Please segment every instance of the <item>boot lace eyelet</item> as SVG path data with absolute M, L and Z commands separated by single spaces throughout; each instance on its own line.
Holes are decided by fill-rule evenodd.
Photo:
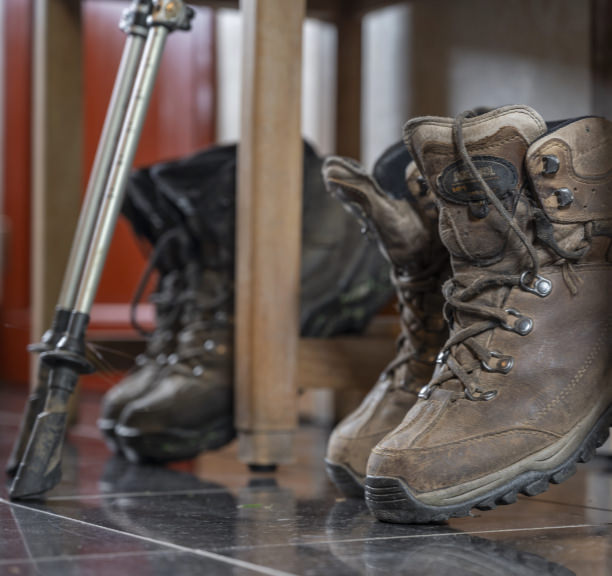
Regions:
M 507 374 L 511 371 L 514 365 L 514 358 L 509 355 L 504 355 L 499 352 L 491 351 L 491 357 L 497 359 L 493 366 L 488 361 L 481 361 L 481 364 L 484 370 L 488 372 L 494 372 L 498 373 Z
M 439 365 L 443 365 L 446 361 L 449 355 L 449 350 L 441 350 L 436 357 L 435 362 L 435 364 Z
M 429 383 L 421 388 L 418 394 L 418 398 L 423 399 L 428 399 L 431 395 L 433 388 Z
M 522 290 L 523 290 L 541 297 L 546 297 L 552 292 L 552 282 L 548 279 L 540 275 L 536 274 L 532 281 L 532 286 L 529 285 L 528 276 L 529 278 L 530 272 L 526 271 L 521 274 L 519 283 Z
M 507 308 L 505 312 L 517 318 L 512 325 L 506 322 L 501 322 L 501 327 L 506 330 L 514 332 L 522 336 L 529 334 L 532 330 L 534 326 L 534 323 L 532 319 L 522 314 L 517 310 L 513 308 Z
M 476 387 L 472 392 L 466 387 L 465 392 L 466 398 L 472 401 L 489 401 L 497 396 L 497 390 L 491 390 L 485 392 Z

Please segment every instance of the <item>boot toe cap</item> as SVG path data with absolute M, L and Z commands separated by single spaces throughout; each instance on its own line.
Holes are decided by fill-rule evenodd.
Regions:
M 520 473 L 522 460 L 553 442 L 557 437 L 544 431 L 516 428 L 480 436 L 462 437 L 459 433 L 454 440 L 440 443 L 416 442 L 400 429 L 389 435 L 372 450 L 367 466 L 367 475 L 373 477 L 389 477 L 401 479 L 411 492 L 416 495 L 466 485 L 497 476 L 503 479 L 506 470 L 517 469 L 509 474 Z

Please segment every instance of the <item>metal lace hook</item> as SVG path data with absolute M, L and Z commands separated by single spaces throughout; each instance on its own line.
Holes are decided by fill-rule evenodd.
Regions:
M 552 282 L 548 279 L 538 274 L 535 274 L 532 280 L 532 286 L 530 286 L 527 279 L 531 273 L 529 271 L 525 271 L 521 274 L 519 282 L 520 286 L 523 290 L 541 297 L 546 297 L 552 292 Z
M 517 310 L 513 308 L 507 308 L 505 312 L 517 318 L 513 325 L 506 322 L 501 322 L 500 325 L 503 329 L 514 332 L 520 335 L 524 336 L 528 334 L 532 331 L 534 324 L 532 319 L 522 314 Z
M 476 387 L 472 392 L 469 388 L 465 388 L 465 394 L 466 398 L 472 401 L 489 401 L 497 396 L 497 390 L 492 390 L 485 392 Z
M 490 356 L 498 360 L 495 366 L 491 366 L 487 361 L 481 359 L 481 364 L 484 370 L 488 372 L 493 372 L 505 374 L 509 373 L 513 367 L 514 363 L 514 358 L 509 355 L 504 355 L 499 352 L 491 351 Z

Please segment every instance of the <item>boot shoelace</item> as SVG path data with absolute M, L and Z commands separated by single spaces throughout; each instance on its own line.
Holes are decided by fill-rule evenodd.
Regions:
M 168 357 L 168 372 L 175 372 L 190 373 L 196 376 L 201 376 L 205 370 L 204 364 L 217 360 L 225 361 L 230 355 L 227 343 L 217 341 L 214 336 L 214 331 L 224 331 L 233 322 L 224 309 L 228 307 L 232 298 L 232 292 L 220 278 L 209 278 L 208 287 L 214 288 L 214 292 L 203 294 L 198 291 L 196 286 L 191 286 L 183 295 L 185 306 L 186 315 L 192 318 L 182 329 L 178 338 L 189 341 L 179 345 L 176 351 Z M 194 282 L 200 282 L 194 278 Z
M 462 287 L 465 275 L 459 273 L 445 283 L 443 289 L 445 300 L 444 315 L 449 325 L 453 324 L 453 310 L 484 318 L 479 321 L 474 321 L 452 333 L 436 359 L 436 368 L 431 380 L 419 393 L 419 398 L 428 398 L 435 387 L 440 386 L 449 380 L 458 380 L 465 390 L 455 398 L 463 397 L 473 401 L 489 401 L 497 395 L 497 390 L 481 391 L 473 374 L 480 369 L 506 374 L 511 370 L 514 364 L 513 358 L 498 351 L 489 350 L 475 339 L 478 335 L 498 327 L 514 332 L 522 336 L 527 335 L 533 329 L 533 321 L 516 309 L 491 306 L 481 303 L 474 304 L 469 301 L 486 289 L 498 287 L 517 287 L 544 298 L 552 291 L 552 283 L 539 274 L 540 264 L 536 249 L 476 168 L 467 150 L 462 129 L 463 120 L 474 114 L 470 110 L 456 117 L 453 127 L 453 137 L 460 157 L 471 174 L 478 182 L 487 199 L 496 209 L 524 246 L 532 261 L 532 268 L 519 274 L 503 274 L 481 270 L 481 277 Z M 457 355 L 460 346 L 467 348 L 473 359 L 458 361 Z M 571 254 L 558 249 L 558 253 L 565 259 L 569 257 L 578 258 L 584 253 L 584 249 Z M 559 247 L 553 242 L 546 242 L 552 250 Z
M 431 365 L 433 361 L 416 341 L 414 334 L 419 331 L 428 332 L 425 312 L 420 304 L 424 295 L 437 289 L 439 273 L 447 257 L 445 256 L 432 263 L 427 269 L 416 275 L 409 273 L 405 270 L 398 267 L 393 267 L 390 276 L 398 298 L 401 330 L 396 342 L 397 353 L 381 373 L 379 381 L 391 380 L 392 386 L 406 389 L 408 378 L 404 378 L 402 382 L 394 382 L 393 374 L 402 366 L 414 362 Z M 393 262 L 377 230 L 377 227 L 371 221 L 362 207 L 352 202 L 343 200 L 343 195 L 335 191 L 334 195 L 338 197 L 343 204 L 356 218 L 360 224 L 362 234 L 377 244 L 387 260 Z M 359 188 L 341 179 L 329 178 L 329 182 L 334 184 L 341 190 L 344 186 L 359 191 Z M 351 158 L 342 158 L 344 162 L 356 169 L 360 174 L 365 174 L 361 165 Z
M 164 252 L 172 242 L 177 242 L 182 253 L 188 249 L 188 239 L 184 231 L 179 228 L 174 228 L 168 230 L 160 236 L 156 243 L 130 303 L 130 319 L 132 326 L 148 341 L 147 353 L 139 355 L 136 359 L 136 365 L 141 366 L 150 360 L 154 360 L 162 364 L 166 361 L 165 353 L 158 353 L 159 350 L 163 350 L 169 341 L 173 339 L 172 332 L 173 328 L 177 323 L 181 313 L 181 307 L 178 303 L 182 287 L 182 275 L 180 271 L 173 271 L 167 274 L 161 281 L 161 289 L 151 295 L 150 300 L 156 307 L 158 312 L 156 316 L 157 326 L 152 332 L 144 329 L 137 319 L 137 307 L 141 301 L 152 274 Z
M 385 368 L 381 374 L 380 380 L 393 379 L 394 372 L 402 366 L 415 362 L 429 366 L 433 362 L 428 345 L 423 346 L 414 335 L 419 332 L 435 332 L 427 326 L 426 313 L 422 304 L 423 297 L 437 289 L 440 270 L 445 260 L 441 258 L 417 275 L 411 275 L 400 269 L 394 268 L 391 273 L 391 280 L 396 290 L 399 306 L 401 332 L 396 343 L 397 353 L 395 357 Z M 409 378 L 405 377 L 401 383 L 394 383 L 404 389 L 409 383 Z

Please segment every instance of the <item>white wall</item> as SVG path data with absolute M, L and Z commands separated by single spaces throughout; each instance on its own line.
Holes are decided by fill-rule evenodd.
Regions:
M 364 22 L 365 57 L 364 70 L 364 159 L 369 166 L 388 144 L 399 139 L 401 125 L 410 117 L 424 114 L 453 115 L 476 106 L 496 106 L 512 103 L 523 103 L 534 107 L 547 119 L 574 117 L 591 113 L 590 57 L 590 3 L 586 0 L 429 0 L 386 8 L 367 16 Z
M 302 117 L 302 134 L 313 143 L 321 153 L 330 153 L 334 150 L 335 101 L 336 33 L 335 26 L 310 19 L 305 22 L 303 32 Z M 224 9 L 217 12 L 217 59 L 218 87 L 217 110 L 217 138 L 220 143 L 239 140 L 240 126 L 241 18 L 237 10 Z
M 590 66 L 590 2 L 583 0 L 465 0 L 457 2 L 431 0 L 422 6 L 424 19 L 422 23 L 433 27 L 442 12 L 445 22 L 442 32 L 447 42 L 447 63 L 445 69 L 448 84 L 447 111 L 453 115 L 475 105 L 498 105 L 510 103 L 524 103 L 532 106 L 549 119 L 575 116 L 589 112 L 591 105 Z
M 410 32 L 413 6 L 408 4 L 391 6 L 366 15 L 363 22 L 362 117 L 362 158 L 367 166 L 371 167 L 376 159 L 384 149 L 400 139 L 403 122 L 409 117 L 411 105 L 410 78 L 412 49 Z
M 367 15 L 364 19 L 362 138 L 362 160 L 369 167 L 385 148 L 400 138 L 402 125 L 412 116 L 426 114 L 454 115 L 466 109 L 483 105 L 495 106 L 511 103 L 523 103 L 533 106 L 549 120 L 591 113 L 589 20 L 591 3 L 586 0 L 429 0 L 392 6 Z M 304 27 L 303 134 L 315 142 L 323 153 L 333 152 L 334 144 L 336 34 L 332 25 L 308 20 Z M 218 55 L 219 63 L 218 136 L 222 141 L 238 139 L 240 118 L 240 17 L 238 11 L 222 10 L 218 14 Z

